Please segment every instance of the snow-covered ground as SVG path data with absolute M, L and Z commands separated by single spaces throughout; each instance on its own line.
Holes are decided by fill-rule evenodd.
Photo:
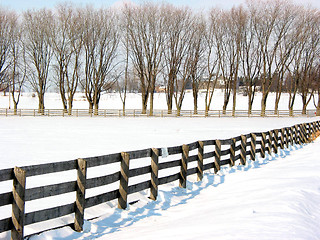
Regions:
M 188 178 L 187 189 L 180 189 L 177 182 L 161 186 L 158 200 L 154 202 L 147 198 L 149 194 L 147 190 L 129 197 L 129 202 L 136 199 L 141 200 L 124 210 L 116 209 L 117 201 L 112 201 L 86 210 L 84 218 L 88 219 L 98 216 L 102 217 L 86 222 L 84 232 L 76 234 L 69 226 L 30 237 L 30 240 L 47 239 L 193 239 L 201 238 L 206 239 L 320 239 L 320 212 L 318 208 L 320 197 L 320 165 L 317 161 L 320 151 L 320 141 L 302 146 L 294 146 L 281 151 L 278 155 L 269 156 L 265 159 L 258 158 L 256 162 L 249 162 L 247 166 L 224 167 L 217 175 L 207 171 L 202 182 L 196 182 L 196 175 Z M 112 118 L 15 117 L 0 117 L 0 151 L 4 154 L 0 155 L 0 169 L 65 160 L 154 147 L 167 147 L 189 143 L 199 140 L 224 139 L 247 133 L 264 131 L 305 122 L 320 120 L 320 118 L 209 118 Z M 25 203 L 27 212 L 73 202 L 75 195 L 73 193 Z M 59 175 L 33 177 L 27 178 L 27 188 L 65 181 L 75 180 L 75 172 Z M 26 235 L 52 225 L 70 223 L 74 220 L 70 216 L 59 220 L 55 220 L 24 227 Z M 0 218 L 10 217 L 11 213 L 10 207 L 0 207 Z M 12 183 L 4 182 L 0 184 L 0 192 L 10 191 Z M 89 172 L 90 178 L 102 174 L 96 169 Z M 0 239 L 10 239 L 9 233 L 1 233 Z M 60 108 L 56 99 L 51 108 Z M 95 191 L 88 191 L 86 196 L 95 195 Z M 32 102 L 34 98 L 26 98 L 25 102 Z M 37 106 L 30 104 L 30 109 Z
M 99 107 L 102 109 L 122 109 L 122 102 L 118 93 L 106 93 L 101 96 Z M 22 93 L 22 97 L 17 108 L 26 109 L 38 109 L 38 98 L 34 93 L 26 92 Z M 45 93 L 45 108 L 50 109 L 62 109 L 63 106 L 61 100 L 60 95 L 56 93 Z M 141 109 L 141 94 L 137 93 L 128 93 L 126 103 L 126 109 Z M 215 90 L 210 110 L 222 110 L 223 102 L 224 99 L 222 90 L 219 89 Z M 74 109 L 87 109 L 89 105 L 83 93 L 77 93 L 74 100 Z M 165 93 L 155 93 L 154 100 L 154 109 L 167 109 Z M 191 92 L 186 92 L 182 106 L 182 110 L 193 110 L 193 96 Z M 237 93 L 237 101 L 236 110 L 247 110 L 247 104 L 248 100 L 247 97 Z M 0 98 L 0 108 L 6 108 L 13 107 L 12 99 L 8 96 L 1 95 Z M 283 92 L 279 105 L 279 110 L 288 110 L 288 106 L 289 94 Z M 270 93 L 267 100 L 267 110 L 274 110 L 275 93 Z M 198 110 L 205 110 L 205 93 L 199 93 L 198 100 Z M 253 110 L 258 110 L 262 108 L 260 106 L 261 102 L 261 93 L 256 93 L 256 95 L 253 104 Z M 298 94 L 294 106 L 294 110 L 302 110 L 302 103 L 301 98 Z M 308 105 L 308 109 L 313 109 L 315 108 L 312 100 Z M 227 109 L 232 110 L 232 98 Z

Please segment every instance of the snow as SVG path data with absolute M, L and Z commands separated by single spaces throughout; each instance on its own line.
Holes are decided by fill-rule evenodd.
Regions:
M 122 109 L 122 104 L 119 93 L 106 93 L 101 95 L 101 99 L 99 105 L 100 109 Z M 38 99 L 35 93 L 23 92 L 18 107 L 22 109 L 38 109 Z M 46 109 L 61 109 L 63 106 L 59 94 L 49 92 L 45 94 L 45 105 Z M 141 94 L 137 93 L 127 93 L 126 108 L 128 109 L 141 109 Z M 210 110 L 222 110 L 224 100 L 223 91 L 220 89 L 216 89 L 214 93 Z M 88 109 L 88 103 L 83 93 L 76 93 L 73 105 L 74 109 Z M 154 109 L 167 109 L 165 93 L 154 93 Z M 182 110 L 193 110 L 193 96 L 192 92 L 186 92 L 182 105 Z M 236 110 L 247 110 L 248 98 L 241 94 L 237 94 L 237 99 Z M 288 110 L 289 93 L 282 93 L 280 102 L 279 103 L 279 110 Z M 8 96 L 0 96 L 0 104 L 1 108 L 13 107 L 12 98 Z M 272 92 L 268 94 L 267 105 L 267 110 L 273 110 L 275 101 L 276 94 Z M 262 94 L 256 92 L 253 104 L 253 110 L 260 110 Z M 198 98 L 198 110 L 205 110 L 205 93 L 200 92 Z M 302 101 L 299 95 L 297 94 L 293 110 L 302 110 Z M 312 100 L 308 105 L 308 109 L 313 109 L 315 108 Z M 227 109 L 232 110 L 232 100 L 231 98 Z M 317 96 L 315 100 L 317 101 Z
M 205 172 L 203 181 L 197 183 L 195 175 L 188 177 L 187 189 L 180 189 L 177 182 L 160 186 L 157 202 L 148 199 L 149 191 L 144 191 L 129 196 L 129 202 L 140 200 L 136 203 L 128 206 L 126 210 L 117 209 L 117 202 L 113 201 L 85 210 L 85 219 L 95 219 L 85 222 L 84 231 L 80 233 L 74 232 L 69 226 L 31 236 L 29 240 L 53 239 L 200 239 L 320 239 L 320 212 L 318 205 L 320 198 L 320 164 L 317 160 L 320 153 L 320 140 L 313 143 L 305 145 L 295 145 L 263 159 L 259 157 L 255 162 L 248 161 L 247 166 L 223 167 L 216 175 L 211 171 Z M 29 165 L 61 161 L 153 147 L 167 147 L 185 144 L 199 140 L 224 139 L 252 132 L 259 132 L 293 125 L 298 123 L 316 121 L 320 118 L 144 118 L 92 118 L 88 117 L 76 118 L 50 117 L 0 117 L 0 151 L 4 154 L 0 155 L 0 169 Z M 62 173 L 27 178 L 27 188 L 61 182 L 72 181 L 76 178 L 75 170 Z M 26 212 L 74 202 L 75 193 L 26 202 Z M 51 226 L 62 225 L 73 222 L 73 215 L 25 227 L 25 234 L 28 235 Z M 106 168 L 93 168 L 87 170 L 90 178 L 105 174 Z M 10 207 L 0 207 L 0 218 L 10 217 L 11 212 Z M 21 102 L 21 106 L 32 108 L 37 106 L 30 104 L 35 98 L 27 97 Z M 3 182 L 0 186 L 0 192 L 10 191 L 13 183 Z M 87 197 L 106 191 L 106 187 L 87 191 Z M 150 164 L 150 160 L 133 161 L 131 167 L 137 167 L 144 164 Z M 52 94 L 51 103 L 53 108 L 60 108 L 57 97 Z M 1 233 L 0 239 L 10 239 L 10 233 Z M 128 184 L 133 184 L 140 179 L 130 179 Z M 1 96 L 0 103 L 8 100 Z M 116 189 L 118 184 L 107 189 Z M 117 102 L 112 97 L 110 101 Z M 144 175 L 142 181 L 147 180 Z M 284 100 L 281 104 L 285 106 Z

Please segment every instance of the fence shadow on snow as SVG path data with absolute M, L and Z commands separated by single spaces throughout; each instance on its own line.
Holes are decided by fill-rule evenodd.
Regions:
M 0 182 L 13 181 L 13 191 L 0 194 L 0 207 L 12 205 L 12 217 L 0 219 L 0 233 L 11 231 L 11 239 L 24 239 L 24 227 L 37 223 L 66 216 L 74 216 L 74 223 L 67 223 L 77 231 L 83 231 L 85 209 L 114 200 L 118 199 L 118 208 L 123 209 L 127 208 L 129 195 L 149 189 L 150 193 L 150 199 L 157 200 L 158 196 L 162 198 L 162 210 L 171 206 L 170 201 L 165 192 L 158 189 L 159 185 L 179 181 L 180 193 L 186 194 L 180 189 L 187 188 L 187 177 L 194 174 L 198 181 L 202 181 L 204 171 L 211 169 L 216 173 L 226 171 L 235 171 L 234 168 L 225 168 L 224 165 L 234 166 L 240 164 L 237 168 L 245 171 L 251 168 L 257 168 L 271 160 L 272 151 L 278 158 L 291 153 L 279 150 L 310 142 L 317 137 L 320 129 L 320 121 L 315 121 L 259 133 L 251 133 L 235 137 L 230 139 L 198 141 L 193 143 L 163 149 L 152 148 L 135 151 L 118 153 L 109 155 L 68 161 L 6 169 L 0 170 Z M 47 175 L 53 173 L 60 173 L 74 169 L 77 173 L 77 179 L 56 184 L 30 188 L 26 188 L 26 182 L 29 177 Z M 74 203 L 58 203 L 63 205 L 36 211 L 26 212 L 25 207 L 26 202 L 73 192 L 77 195 Z M 87 170 L 95 167 L 110 166 L 117 163 L 119 167 L 112 172 L 102 176 L 91 178 L 87 177 Z M 130 212 L 132 218 L 123 220 L 122 223 L 131 224 L 147 215 L 136 216 L 144 210 L 148 214 L 158 214 L 154 212 L 155 204 L 150 202 L 146 207 Z M 88 197 L 85 196 L 87 190 L 111 184 L 119 184 L 117 189 Z M 200 193 L 203 188 L 200 184 L 195 183 L 191 185 L 196 188 L 188 194 L 187 198 L 176 204 L 183 204 Z M 224 174 L 219 174 L 219 181 L 215 181 L 218 175 L 206 175 L 207 186 L 224 183 Z M 134 168 L 130 167 L 136 160 L 150 158 L 146 166 Z M 143 179 L 129 186 L 129 180 L 139 176 Z M 256 162 L 256 154 L 265 159 L 262 163 Z M 119 223 L 109 226 L 111 232 L 117 229 Z M 115 220 L 119 218 L 117 212 L 109 217 Z M 247 156 L 250 157 L 251 162 L 247 164 Z M 169 155 L 173 158 L 165 158 Z

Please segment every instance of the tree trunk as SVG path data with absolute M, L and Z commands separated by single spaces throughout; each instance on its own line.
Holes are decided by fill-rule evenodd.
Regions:
M 154 91 L 151 91 L 150 94 L 150 111 L 149 115 L 152 116 L 153 116 L 153 112 L 154 98 Z
M 193 93 L 194 105 L 194 114 L 198 114 L 197 110 L 198 106 L 198 96 L 197 92 L 195 92 Z
M 44 108 L 45 110 L 44 103 L 44 96 L 43 94 L 39 94 L 38 97 L 39 102 L 38 107 L 38 112 L 42 115 L 44 115 Z
M 69 97 L 68 102 L 68 115 L 72 115 L 73 102 L 73 98 L 71 97 Z
M 14 115 L 17 115 L 17 105 L 18 105 L 16 101 L 13 100 L 14 108 Z
M 93 109 L 94 105 L 93 102 L 89 102 L 89 114 L 92 114 L 93 113 Z
M 264 117 L 266 113 L 266 105 L 267 97 L 268 95 L 264 93 L 263 93 L 261 101 L 261 116 L 262 116 Z
M 248 115 L 251 115 L 252 113 L 252 99 L 251 101 L 252 97 L 252 93 L 250 92 L 248 92 Z

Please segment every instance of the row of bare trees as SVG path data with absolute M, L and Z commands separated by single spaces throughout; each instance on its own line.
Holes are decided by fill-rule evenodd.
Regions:
M 44 109 L 44 95 L 50 84 L 54 83 L 59 90 L 65 111 L 71 111 L 76 90 L 83 90 L 91 111 L 98 110 L 101 93 L 117 85 L 125 111 L 126 95 L 132 80 L 138 81 L 143 113 L 147 112 L 148 107 L 152 116 L 153 112 L 155 86 L 161 85 L 165 87 L 168 112 L 175 108 L 180 112 L 187 87 L 192 89 L 194 104 L 194 113 L 197 113 L 199 89 L 205 89 L 205 101 L 206 111 L 210 110 L 218 80 L 223 82 L 224 101 L 223 108 L 224 112 L 232 99 L 232 110 L 236 111 L 237 93 L 240 85 L 248 95 L 248 111 L 251 113 L 256 91 L 262 91 L 261 114 L 265 113 L 268 96 L 271 91 L 276 91 L 275 110 L 277 112 L 282 92 L 288 92 L 290 96 L 287 109 L 292 110 L 296 97 L 300 94 L 303 104 L 303 114 L 312 99 L 320 115 L 320 85 L 319 81 L 320 25 L 320 11 L 312 8 L 305 8 L 284 0 L 263 0 L 259 1 L 248 1 L 246 5 L 226 10 L 212 8 L 208 14 L 196 13 L 185 7 L 177 7 L 164 3 L 160 4 L 146 3 L 140 5 L 124 4 L 122 8 L 112 9 L 77 8 L 67 4 L 61 5 L 52 10 L 46 9 L 27 11 L 19 16 L 15 12 L 0 10 L 0 76 L 1 86 L 9 86 L 16 110 L 19 100 L 21 88 L 25 82 L 37 93 L 39 100 L 39 111 Z

